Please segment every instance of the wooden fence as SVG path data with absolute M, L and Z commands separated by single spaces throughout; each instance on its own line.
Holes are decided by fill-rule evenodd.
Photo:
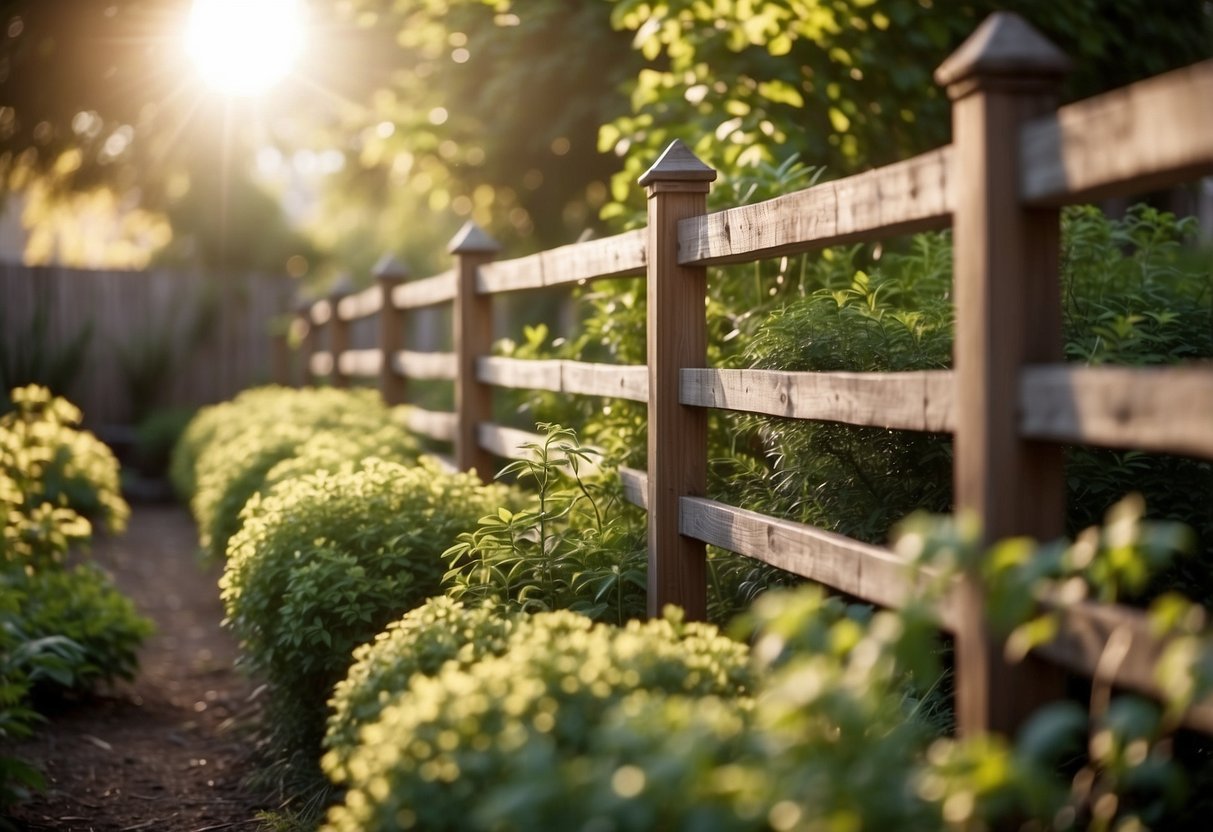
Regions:
M 648 195 L 648 228 L 500 262 L 494 242 L 470 223 L 451 243 L 451 271 L 407 283 L 390 264 L 379 270 L 379 285 L 319 302 L 301 311 L 312 333 L 306 341 L 306 366 L 341 386 L 356 378 L 376 378 L 389 402 L 402 402 L 407 378 L 450 378 L 456 387 L 456 413 L 414 411 L 410 425 L 418 433 L 453 442 L 457 466 L 493 472 L 495 456 L 517 457 L 520 432 L 491 423 L 493 388 L 524 388 L 621 398 L 648 403 L 648 472 L 623 471 L 628 498 L 649 511 L 649 612 L 674 602 L 700 618 L 706 605 L 705 545 L 711 544 L 760 560 L 882 606 L 896 607 L 906 599 L 910 581 L 900 557 L 884 548 L 706 499 L 707 408 L 954 435 L 955 509 L 978 514 L 987 540 L 1024 534 L 1050 540 L 1063 532 L 1062 442 L 1213 457 L 1213 369 L 1208 364 L 1144 369 L 1063 364 L 1058 275 L 1060 205 L 1176 184 L 1213 169 L 1213 61 L 1057 109 L 1054 95 L 1068 63 L 1064 55 L 1015 15 L 996 14 L 935 72 L 953 102 L 953 144 L 895 164 L 753 204 L 707 214 L 705 196 L 716 173 L 676 141 L 640 180 Z M 951 225 L 954 230 L 955 352 L 951 371 L 888 373 L 816 373 L 707 368 L 705 306 L 708 268 Z M 1062 669 L 1149 695 L 1158 693 L 1151 669 L 1163 645 L 1137 609 L 1089 603 L 1062 605 L 1060 637 L 1021 664 L 1008 664 L 984 621 L 981 588 L 966 578 L 939 611 L 957 646 L 957 707 L 961 731 L 1012 730 L 1039 702 L 1060 696 Z M 496 295 L 628 275 L 647 275 L 647 366 L 615 366 L 562 360 L 529 361 L 490 356 L 490 303 Z M 454 352 L 434 354 L 402 349 L 406 311 L 453 303 Z M 378 346 L 351 350 L 350 325 L 377 315 Z M 1187 724 L 1213 732 L 1213 701 L 1191 707 Z M 1122 645 L 1130 641 L 1121 661 L 1101 661 L 1110 642 Z
M 0 342 L 9 355 L 41 353 L 44 358 L 60 355 L 77 337 L 85 337 L 83 360 L 65 393 L 81 408 L 90 427 L 128 426 L 141 410 L 162 405 L 191 407 L 224 400 L 249 386 L 269 379 L 271 352 L 266 337 L 266 322 L 283 311 L 294 288 L 285 276 L 252 275 L 224 278 L 159 270 L 143 272 L 82 270 L 69 268 L 0 264 Z

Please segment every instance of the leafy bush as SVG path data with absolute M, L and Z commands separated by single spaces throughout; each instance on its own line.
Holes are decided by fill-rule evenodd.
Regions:
M 138 666 L 137 652 L 142 643 L 155 630 L 152 622 L 138 613 L 132 601 L 117 589 L 108 575 L 93 564 L 82 564 L 67 570 L 52 569 L 37 572 L 21 581 L 19 587 L 22 594 L 18 614 L 25 637 L 34 640 L 50 637 L 67 638 L 79 648 L 79 658 L 69 663 L 70 683 L 56 678 L 54 687 L 78 691 L 88 691 L 100 683 L 133 679 Z
M 445 592 L 453 598 L 468 601 L 488 599 L 514 609 L 531 612 L 567 609 L 619 624 L 645 613 L 646 557 L 644 529 L 637 510 L 623 502 L 620 490 L 610 491 L 596 478 L 587 477 L 582 471 L 593 465 L 595 452 L 578 444 L 575 431 L 557 425 L 539 424 L 545 435 L 541 442 L 524 444 L 531 457 L 508 464 L 498 476 L 517 475 L 520 482 L 532 482 L 537 490 L 531 505 L 516 512 L 504 507 L 480 519 L 477 529 L 459 535 L 456 543 L 443 554 L 451 566 L 444 579 Z
M 343 434 L 341 442 L 331 444 L 330 451 L 342 448 L 351 462 L 370 455 L 405 462 L 416 458 L 416 442 L 396 420 L 374 391 L 267 387 L 246 391 L 231 401 L 203 409 L 185 431 L 174 453 L 171 472 L 176 489 L 189 498 L 203 549 L 216 558 L 224 555 L 228 540 L 239 527 L 240 511 L 251 496 L 264 488 L 266 476 L 275 465 L 294 456 L 319 433 Z M 330 454 L 321 467 L 331 467 L 334 462 Z
M 701 660 L 640 658 L 630 650 L 679 652 L 678 642 L 649 636 L 645 628 L 672 626 L 669 621 L 630 625 L 626 632 L 578 621 L 567 613 L 541 614 L 516 624 L 501 656 L 447 664 L 430 676 L 414 675 L 406 688 L 361 735 L 363 745 L 348 759 L 349 788 L 344 805 L 331 810 L 326 829 L 684 829 L 737 830 L 886 829 L 909 830 L 977 829 L 1027 823 L 1033 828 L 1204 828 L 1208 817 L 1181 807 L 1182 776 L 1168 749 L 1186 705 L 1213 690 L 1213 645 L 1198 609 L 1171 597 L 1154 606 L 1153 626 L 1174 638 L 1156 666 L 1164 698 L 1161 708 L 1134 697 L 1095 692 L 1090 713 L 1073 703 L 1052 704 L 1030 719 L 1014 745 L 999 737 L 941 738 L 923 711 L 918 686 L 937 677 L 939 650 L 935 606 L 961 569 L 982 563 L 995 629 L 1007 635 L 1012 658 L 1048 636 L 1034 598 L 1061 589 L 1073 598 L 1079 581 L 1092 596 L 1110 601 L 1129 591 L 1184 544 L 1186 534 L 1175 524 L 1143 522 L 1140 500 L 1117 506 L 1102 529 L 1089 530 L 1071 545 L 1008 540 L 982 552 L 974 524 L 924 518 L 907 523 L 897 545 L 903 556 L 937 569 L 937 577 L 901 610 L 877 612 L 846 604 L 813 585 L 761 597 L 748 618 L 753 671 L 740 698 L 736 684 L 680 686 L 671 682 Z M 652 676 L 643 662 L 655 661 L 661 670 Z
M 92 435 L 78 429 L 81 414 L 74 406 L 43 388 L 30 386 L 11 391 L 9 398 L 15 409 L 0 416 L 0 595 L 0 740 L 25 738 L 41 718 L 34 708 L 39 694 L 87 690 L 101 681 L 133 676 L 137 648 L 152 628 L 99 570 L 86 564 L 67 571 L 63 564 L 70 545 L 89 541 L 93 529 L 85 514 L 100 518 L 114 532 L 124 527 L 129 511 L 118 490 L 118 465 L 112 453 Z M 10 806 L 44 784 L 40 773 L 20 760 L 0 754 L 0 808 Z
M 506 648 L 516 617 L 493 605 L 467 606 L 442 595 L 431 599 L 391 624 L 371 642 L 355 649 L 352 664 L 345 679 L 337 684 L 329 703 L 330 713 L 324 744 L 328 751 L 321 762 L 325 772 L 336 783 L 341 784 L 349 778 L 347 765 L 357 746 L 361 729 L 377 720 L 386 704 L 407 688 L 414 675 L 432 676 L 450 660 L 464 667 L 490 655 L 500 655 Z
M 333 685 L 346 673 L 354 647 L 370 640 L 391 621 L 439 591 L 443 568 L 440 554 L 460 530 L 473 526 L 477 518 L 507 502 L 505 488 L 481 485 L 476 475 L 447 473 L 428 457 L 411 467 L 372 458 L 332 473 L 322 471 L 283 481 L 266 494 L 253 496 L 243 512 L 243 525 L 231 542 L 227 567 L 220 584 L 230 627 L 241 640 L 248 661 L 273 687 L 274 729 L 281 734 L 276 741 L 285 749 L 316 750 L 323 728 L 324 704 Z
M 30 638 L 25 631 L 19 610 L 26 594 L 18 587 L 24 577 L 17 570 L 0 568 L 0 738 L 4 745 L 30 736 L 35 725 L 44 719 L 30 705 L 31 691 L 34 685 L 51 681 L 67 687 L 73 684 L 72 667 L 83 663 L 80 647 L 62 636 Z M 21 760 L 0 752 L 0 810 L 27 799 L 31 790 L 43 788 L 45 781 L 40 771 Z
M 413 675 L 407 690 L 383 710 L 380 720 L 362 729 L 363 745 L 348 759 L 349 787 L 344 804 L 330 811 L 328 830 L 504 828 L 489 808 L 510 803 L 510 772 L 530 759 L 584 753 L 604 712 L 636 690 L 653 690 L 695 696 L 739 696 L 748 690 L 747 649 L 707 625 L 685 624 L 673 617 L 618 628 L 563 611 L 537 614 L 517 621 L 505 653 L 465 666 L 448 662 L 433 676 Z
M 150 413 L 136 426 L 135 454 L 138 467 L 143 474 L 150 476 L 163 476 L 168 472 L 173 452 L 184 431 L 194 417 L 196 411 L 188 408 L 157 408 Z
M 71 541 L 83 541 L 92 533 L 87 517 L 98 517 L 112 533 L 123 531 L 130 511 L 120 493 L 118 464 L 110 449 L 89 432 L 80 430 L 81 412 L 64 399 L 52 396 L 47 389 L 31 386 L 10 391 L 15 410 L 0 416 L 0 497 L 5 513 L 4 534 L 0 549 L 4 561 L 38 564 L 60 561 Z

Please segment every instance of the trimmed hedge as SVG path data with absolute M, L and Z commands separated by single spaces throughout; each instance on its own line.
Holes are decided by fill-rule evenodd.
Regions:
M 276 726 L 284 749 L 316 749 L 323 731 L 324 705 L 334 684 L 346 673 L 354 647 L 370 640 L 390 622 L 439 592 L 444 566 L 440 554 L 457 533 L 508 500 L 504 486 L 483 486 L 474 474 L 448 473 L 429 457 L 412 466 L 371 458 L 358 464 L 347 463 L 335 473 L 320 471 L 281 481 L 265 495 L 254 495 L 242 512 L 243 524 L 231 541 L 226 571 L 220 584 L 230 627 L 240 639 L 248 661 L 272 685 Z

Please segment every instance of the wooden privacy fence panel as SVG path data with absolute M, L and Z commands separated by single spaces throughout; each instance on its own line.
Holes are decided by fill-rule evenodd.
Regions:
M 935 74 L 953 99 L 954 144 L 899 163 L 753 204 L 707 214 L 704 199 L 715 172 L 675 141 L 640 181 L 648 193 L 648 228 L 495 263 L 496 244 L 470 223 L 450 245 L 456 264 L 450 273 L 317 302 L 300 313 L 314 331 L 305 343 L 312 373 L 379 378 L 396 402 L 407 378 L 449 378 L 455 382 L 457 408 L 452 414 L 409 409 L 408 426 L 425 436 L 454 442 L 456 465 L 488 475 L 495 456 L 518 457 L 535 435 L 490 423 L 492 388 L 520 388 L 644 401 L 648 409 L 648 471 L 620 470 L 626 498 L 649 512 L 649 612 L 674 602 L 699 618 L 706 606 L 705 544 L 713 544 L 768 563 L 879 605 L 896 607 L 910 596 L 916 576 L 888 549 L 706 498 L 706 415 L 708 408 L 953 435 L 956 507 L 979 515 L 988 541 L 1014 534 L 1051 538 L 1061 533 L 1064 504 L 1060 442 L 1213 457 L 1213 366 L 1202 364 L 1162 368 L 1084 367 L 1061 363 L 1058 206 L 1097 195 L 1126 194 L 1178 183 L 1213 170 L 1213 62 L 1207 62 L 1056 110 L 1053 93 L 1068 63 L 1060 52 L 1015 15 L 995 14 Z M 955 369 L 896 373 L 819 373 L 714 369 L 706 366 L 706 268 L 950 225 L 954 228 Z M 1011 731 L 1038 702 L 1060 694 L 1060 667 L 1143 693 L 1159 694 L 1150 669 L 1166 643 L 1152 633 L 1142 612 L 1124 607 L 1041 599 L 1060 613 L 1060 636 L 1018 665 L 1009 665 L 986 627 L 981 583 L 966 575 L 939 608 L 940 626 L 956 636 L 958 713 L 962 732 Z M 648 296 L 647 366 L 626 367 L 567 360 L 518 360 L 491 356 L 490 300 L 495 295 L 626 275 L 645 275 Z M 428 355 L 402 350 L 403 312 L 444 302 L 454 304 L 455 351 Z M 377 314 L 381 331 L 377 350 L 347 348 L 342 323 Z M 1213 701 L 1191 707 L 1187 723 L 1213 733 Z M 1100 659 L 1110 647 L 1126 654 L 1114 667 Z M 321 327 L 330 330 L 327 352 L 317 341 Z
M 167 373 L 148 397 L 151 405 L 194 407 L 231 398 L 245 388 L 269 380 L 272 373 L 272 344 L 266 337 L 266 324 L 288 308 L 292 285 L 286 276 L 254 275 L 220 277 L 163 270 L 138 272 L 81 270 L 63 267 L 35 267 L 0 263 L 0 338 L 7 348 L 62 350 L 83 327 L 91 330 L 83 366 L 74 384 L 65 393 L 81 408 L 90 427 L 130 424 L 135 412 L 124 367 L 149 366 L 167 353 Z M 32 321 L 44 314 L 47 327 L 42 345 L 30 342 Z

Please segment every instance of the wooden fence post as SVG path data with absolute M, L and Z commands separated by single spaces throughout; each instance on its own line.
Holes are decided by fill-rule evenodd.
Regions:
M 491 481 L 495 472 L 493 456 L 480 446 L 477 426 L 492 419 L 492 389 L 478 380 L 476 373 L 476 362 L 479 357 L 490 353 L 493 335 L 491 298 L 476 292 L 476 282 L 479 266 L 491 261 L 501 247 L 473 221 L 468 221 L 450 242 L 448 249 L 455 257 L 456 291 L 453 316 L 454 344 L 456 356 L 455 403 L 457 422 L 455 446 L 455 464 L 461 471 L 475 470 L 483 481 Z
M 339 310 L 341 300 L 352 292 L 352 287 L 347 277 L 343 275 L 333 287 L 330 293 L 329 343 L 332 362 L 330 376 L 332 386 L 338 388 L 348 388 L 350 383 L 349 377 L 342 371 L 340 358 L 343 353 L 349 349 L 349 322 L 342 319 Z
M 647 357 L 649 372 L 648 419 L 648 615 L 658 617 L 667 603 L 682 607 L 689 620 L 706 619 L 707 581 L 705 544 L 679 534 L 679 500 L 681 496 L 705 496 L 707 464 L 706 410 L 681 405 L 679 398 L 681 368 L 706 366 L 706 268 L 678 265 L 678 221 L 706 213 L 706 196 L 717 173 L 697 158 L 681 141 L 675 140 L 638 182 L 646 187 L 648 210 L 647 253 Z
M 296 304 L 296 323 L 300 330 L 299 365 L 299 387 L 305 387 L 311 385 L 313 381 L 311 369 L 311 363 L 312 355 L 317 351 L 317 330 L 312 318 L 312 302 L 300 298 Z
M 283 386 L 289 386 L 291 382 L 289 338 L 289 321 L 277 318 L 271 323 L 272 329 L 270 336 L 271 362 L 270 379 L 273 384 Z
M 378 323 L 378 346 L 381 355 L 379 385 L 382 400 L 390 406 L 405 402 L 406 378 L 394 367 L 394 355 L 404 348 L 405 322 L 405 311 L 394 307 L 391 294 L 395 286 L 408 279 L 410 271 L 391 254 L 385 254 L 376 264 L 373 271 L 380 287 L 381 299 Z
M 955 487 L 956 511 L 975 514 L 982 523 L 985 544 L 1015 534 L 1051 539 L 1064 532 L 1065 497 L 1061 446 L 1024 441 L 1019 432 L 1019 378 L 1025 363 L 1060 361 L 1062 354 L 1058 211 L 1022 208 L 1019 198 L 1019 128 L 1026 120 L 1056 108 L 1056 92 L 1069 63 L 1065 55 L 1017 15 L 996 12 L 934 73 L 938 83 L 946 86 L 953 103 L 953 179 L 958 189 L 954 219 L 954 286 L 956 313 L 954 360 L 956 382 Z M 957 651 L 957 717 L 962 734 L 992 731 L 1010 735 L 1036 707 L 1062 694 L 1063 675 L 1058 669 L 1034 658 L 1012 666 L 986 624 L 983 591 L 975 575 L 969 575 L 961 591 Z

